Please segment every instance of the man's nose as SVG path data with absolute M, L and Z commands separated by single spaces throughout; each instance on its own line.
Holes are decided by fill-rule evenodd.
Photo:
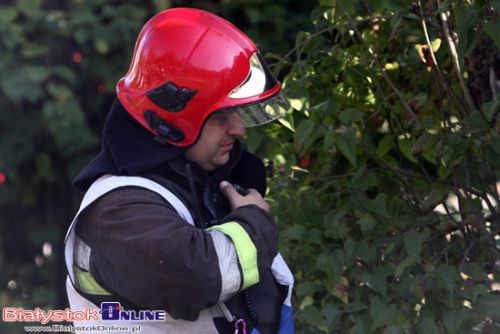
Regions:
M 236 137 L 241 137 L 245 135 L 246 134 L 246 130 L 242 121 L 239 116 L 235 113 L 231 113 L 230 116 L 229 124 L 228 129 L 228 134 L 229 134 Z
M 246 134 L 246 130 L 244 126 L 242 124 L 236 124 L 231 123 L 229 126 L 228 130 L 228 134 L 232 136 L 239 137 L 241 137 L 245 135 Z M 241 121 L 239 122 L 241 123 Z

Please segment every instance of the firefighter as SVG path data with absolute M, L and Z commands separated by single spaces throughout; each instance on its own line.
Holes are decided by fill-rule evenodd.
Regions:
M 109 313 L 109 308 L 101 309 L 101 304 L 118 305 L 112 318 L 74 322 L 76 326 L 140 326 L 145 333 L 293 333 L 293 320 L 290 299 L 294 279 L 278 250 L 278 228 L 263 197 L 267 188 L 263 161 L 245 150 L 240 143 L 246 127 L 264 124 L 277 119 L 288 109 L 280 84 L 273 76 L 254 43 L 231 23 L 211 13 L 196 9 L 174 8 L 157 14 L 146 23 L 140 32 L 129 71 L 117 84 L 117 97 L 105 121 L 101 152 L 75 179 L 75 187 L 87 193 L 66 237 L 65 252 L 68 273 L 67 288 L 71 309 L 91 309 Z M 132 310 L 139 314 L 144 310 L 165 310 L 165 320 L 128 319 Z

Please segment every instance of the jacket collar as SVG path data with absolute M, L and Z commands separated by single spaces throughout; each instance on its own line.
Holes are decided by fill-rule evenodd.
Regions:
M 232 171 L 239 161 L 242 154 L 242 147 L 240 142 L 236 140 L 233 148 L 230 152 L 230 157 L 228 162 L 224 165 L 211 172 L 204 171 L 198 164 L 187 159 L 184 155 L 180 155 L 170 161 L 169 166 L 175 173 L 183 177 L 188 177 L 186 167 L 187 164 L 191 165 L 193 176 L 196 182 L 203 184 L 207 184 L 212 179 L 216 181 L 228 180 Z
M 84 168 L 74 181 L 74 186 L 79 189 L 86 191 L 95 180 L 104 174 L 123 175 L 139 175 L 147 172 L 164 165 L 172 159 L 181 155 L 186 151 L 186 148 L 175 147 L 168 144 L 162 145 L 154 141 L 154 135 L 143 127 L 135 120 L 130 115 L 121 104 L 116 98 L 107 116 L 104 126 L 102 138 L 101 151 L 96 157 L 88 166 Z

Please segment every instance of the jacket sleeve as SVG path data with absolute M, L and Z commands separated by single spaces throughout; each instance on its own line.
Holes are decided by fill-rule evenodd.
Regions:
M 134 304 L 146 309 L 166 309 L 172 317 L 195 321 L 200 311 L 229 298 L 243 288 L 257 283 L 261 272 L 269 268 L 277 251 L 278 237 L 277 226 L 269 214 L 255 206 L 242 207 L 229 214 L 222 224 L 209 230 L 198 229 L 180 218 L 174 208 L 156 193 L 138 187 L 127 187 L 114 190 L 97 200 L 80 215 L 75 233 L 91 247 L 90 264 L 91 274 L 109 290 Z

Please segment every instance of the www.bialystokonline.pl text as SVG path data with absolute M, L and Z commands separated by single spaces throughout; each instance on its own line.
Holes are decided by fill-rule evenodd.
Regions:
M 133 326 L 129 327 L 125 326 L 84 326 L 62 325 L 50 325 L 46 326 L 24 326 L 24 331 L 27 333 L 74 333 L 77 331 L 102 332 L 124 332 L 137 333 L 141 332 L 141 326 Z

